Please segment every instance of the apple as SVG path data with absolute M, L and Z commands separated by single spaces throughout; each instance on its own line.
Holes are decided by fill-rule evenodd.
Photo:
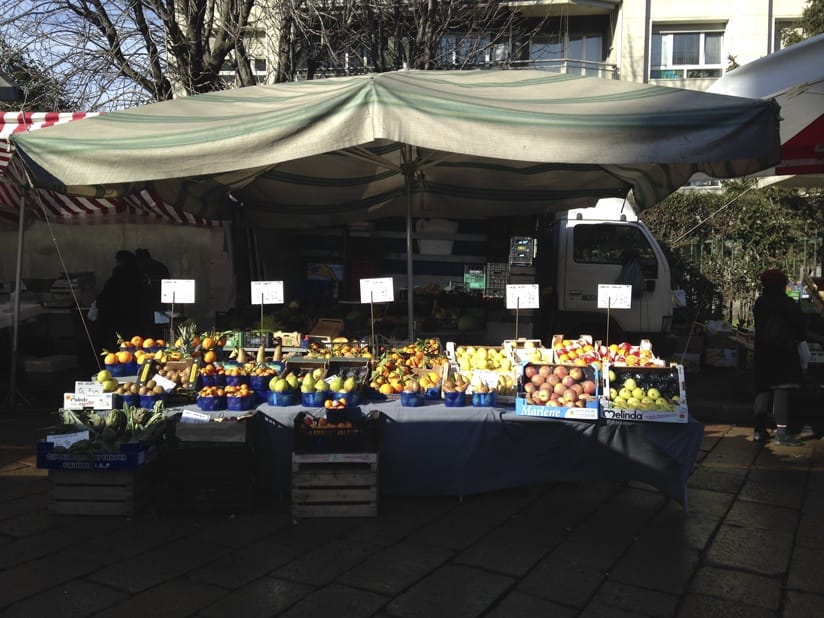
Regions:
M 568 375 L 564 376 L 562 380 L 560 381 L 568 388 L 569 388 L 574 384 L 576 384 L 576 380 L 572 378 L 572 376 L 568 374 Z
M 588 395 L 596 395 L 597 386 L 595 382 L 591 380 L 586 380 L 581 383 L 584 393 Z M 612 393 L 616 389 L 611 389 L 610 393 L 612 398 Z M 617 390 L 616 393 L 617 396 Z
M 545 379 L 544 376 L 541 375 L 537 373 L 533 375 L 530 382 L 536 386 L 539 386 L 544 383 Z
M 553 373 L 547 377 L 547 382 L 552 385 L 558 384 L 562 380 L 558 376 Z
M 563 383 L 559 383 L 554 386 L 554 392 L 560 394 L 558 395 L 562 395 L 567 389 L 567 388 Z
M 531 394 L 535 392 L 537 389 L 536 385 L 534 384 L 530 381 L 531 382 L 526 382 L 524 385 L 524 390 L 527 394 Z
M 627 389 L 631 391 L 633 391 L 636 387 L 637 389 L 637 384 L 635 380 L 632 378 L 627 378 L 624 382 L 622 386 Z
M 561 378 L 565 377 L 568 373 L 568 371 L 566 367 L 562 365 L 558 365 L 553 369 L 554 374 L 560 378 Z
M 538 373 L 544 377 L 545 378 L 551 374 L 552 372 L 552 368 L 548 365 L 541 365 L 538 370 Z
M 532 365 L 526 365 L 524 368 L 524 375 L 527 379 L 531 379 L 534 375 L 538 373 L 538 370 L 536 366 Z
M 661 398 L 661 394 L 659 390 L 655 388 L 651 388 L 647 390 L 646 396 L 652 400 L 654 401 L 659 399 Z
M 571 390 L 575 392 L 579 397 L 584 393 L 584 387 L 579 383 L 573 383 L 569 388 L 569 390 Z
M 583 369 L 579 366 L 575 366 L 569 370 L 569 375 L 574 381 L 578 382 L 582 380 L 584 376 Z
M 546 404 L 550 399 L 550 395 L 549 391 L 545 390 L 540 390 L 534 394 L 533 398 L 542 404 Z

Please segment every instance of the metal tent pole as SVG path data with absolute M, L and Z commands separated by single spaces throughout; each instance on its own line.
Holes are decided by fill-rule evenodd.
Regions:
M 11 362 L 9 388 L 9 409 L 13 412 L 16 406 L 17 394 L 17 376 L 18 354 L 20 308 L 22 276 L 22 258 L 25 215 L 25 191 L 21 187 L 20 196 L 18 231 L 17 255 L 13 301 L 13 327 L 11 347 Z
M 404 173 L 405 181 L 406 215 L 406 242 L 407 264 L 407 302 L 408 324 L 408 339 L 411 343 L 415 340 L 414 333 L 414 303 L 413 292 L 414 288 L 413 261 L 412 213 L 412 187 L 414 183 L 414 178 L 415 168 L 411 161 L 412 155 L 412 147 L 408 145 L 404 145 L 402 151 L 403 155 L 402 168 Z

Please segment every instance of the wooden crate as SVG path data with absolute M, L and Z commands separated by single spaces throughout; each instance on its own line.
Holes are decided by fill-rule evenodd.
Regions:
M 377 516 L 378 492 L 378 453 L 320 453 L 318 454 L 292 454 L 292 514 L 294 518 L 319 517 L 373 517 Z
M 132 469 L 114 470 L 73 470 L 49 469 L 49 510 L 57 514 L 72 515 L 134 515 L 150 501 L 154 463 Z

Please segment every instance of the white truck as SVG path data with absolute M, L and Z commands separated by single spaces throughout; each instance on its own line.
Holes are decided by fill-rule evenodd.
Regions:
M 548 232 L 539 239 L 536 258 L 536 275 L 541 287 L 541 318 L 536 325 L 535 337 L 549 340 L 552 334 L 559 333 L 574 336 L 589 334 L 603 340 L 607 337 L 607 316 L 609 312 L 609 342 L 632 341 L 641 337 L 662 340 L 670 330 L 673 314 L 673 297 L 670 267 L 662 248 L 651 232 L 637 216 L 629 202 L 619 198 L 602 199 L 592 208 L 568 210 L 558 214 Z M 629 255 L 637 257 L 644 276 L 644 291 L 631 299 L 631 309 L 598 309 L 598 284 L 615 284 Z

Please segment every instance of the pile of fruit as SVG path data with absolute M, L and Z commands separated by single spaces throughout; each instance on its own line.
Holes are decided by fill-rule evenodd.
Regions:
M 484 372 L 489 371 L 497 374 L 496 388 L 499 395 L 514 395 L 516 390 L 516 383 L 513 360 L 502 346 L 458 346 L 455 350 L 455 361 L 458 367 L 459 373 L 473 384 L 477 382 L 476 377 Z
M 553 339 L 552 348 L 555 355 L 555 362 L 583 366 L 592 366 L 600 370 L 605 363 L 638 367 L 658 367 L 663 366 L 663 361 L 655 356 L 649 342 L 643 342 L 637 346 L 625 341 L 607 345 L 592 341 L 587 337 L 571 340 L 557 336 Z
M 592 368 L 576 366 L 541 364 L 526 364 L 523 369 L 521 388 L 527 404 L 556 407 L 579 408 L 584 408 L 597 401 L 597 382 Z
M 615 408 L 675 412 L 682 402 L 682 398 L 678 374 L 676 368 L 656 368 L 645 370 L 636 369 L 628 367 L 609 367 L 607 371 L 609 390 L 605 393 L 608 407 Z

